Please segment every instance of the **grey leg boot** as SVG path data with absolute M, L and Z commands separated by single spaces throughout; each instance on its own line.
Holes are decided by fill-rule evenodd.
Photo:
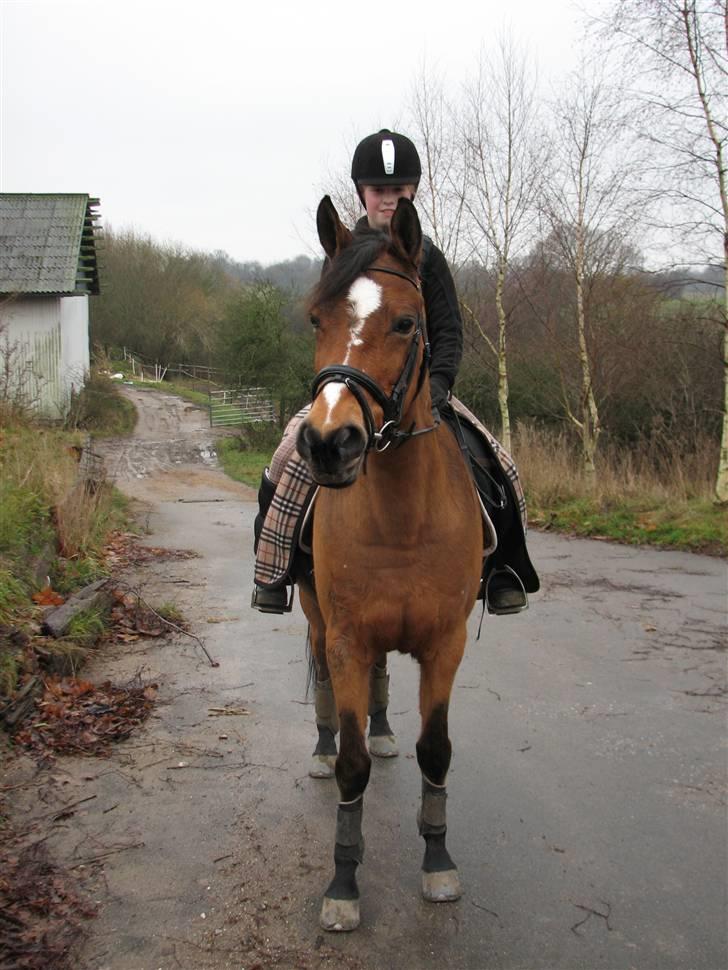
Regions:
M 375 664 L 371 670 L 369 705 L 370 726 L 369 730 L 368 745 L 370 754 L 377 757 L 386 758 L 396 757 L 399 753 L 396 738 L 387 718 L 387 708 L 389 701 L 389 683 L 390 679 L 387 671 L 386 656 L 382 665 Z
M 309 776 L 318 779 L 326 779 L 334 777 L 335 764 L 337 756 L 337 749 L 335 737 L 339 729 L 339 724 L 334 695 L 330 679 L 325 680 L 317 680 L 315 688 L 315 705 L 316 721 L 318 732 L 318 740 L 309 769 Z

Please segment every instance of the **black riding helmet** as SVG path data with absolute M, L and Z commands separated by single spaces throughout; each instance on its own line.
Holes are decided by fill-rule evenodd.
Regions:
M 351 174 L 361 201 L 363 202 L 361 187 L 367 185 L 384 185 L 389 183 L 397 185 L 413 184 L 417 186 L 421 176 L 421 162 L 417 151 L 412 141 L 404 135 L 383 128 L 378 133 L 367 136 L 358 145 L 353 156 Z

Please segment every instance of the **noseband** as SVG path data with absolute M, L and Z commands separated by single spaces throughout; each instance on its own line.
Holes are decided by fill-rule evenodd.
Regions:
M 314 400 L 323 387 L 331 383 L 342 383 L 350 390 L 360 406 L 367 430 L 367 451 L 373 448 L 380 452 L 386 450 L 394 440 L 399 444 L 410 438 L 435 430 L 435 425 L 416 431 L 403 431 L 399 429 L 405 397 L 414 372 L 420 340 L 424 340 L 424 350 L 419 372 L 415 397 L 420 393 L 430 359 L 430 348 L 423 319 L 419 318 L 413 335 L 402 371 L 389 396 L 374 379 L 363 371 L 345 364 L 330 365 L 321 369 L 315 377 L 312 386 L 312 400 Z M 372 265 L 366 272 L 380 272 L 399 277 L 406 280 L 420 292 L 420 284 L 413 278 L 399 271 Z M 384 421 L 381 427 L 377 432 L 372 411 L 364 392 L 368 392 L 382 409 Z

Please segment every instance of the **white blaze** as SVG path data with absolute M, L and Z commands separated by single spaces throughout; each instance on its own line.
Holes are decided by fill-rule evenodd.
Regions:
M 361 332 L 368 317 L 381 306 L 382 298 L 382 287 L 368 277 L 360 277 L 352 284 L 347 298 L 352 310 L 354 321 L 351 328 L 352 334 L 350 346 L 358 346 L 362 343 Z
M 348 365 L 351 348 L 362 345 L 361 334 L 368 317 L 380 307 L 382 302 L 382 289 L 380 285 L 366 277 L 360 277 L 352 284 L 347 297 L 353 317 L 353 321 L 350 327 L 350 340 L 343 363 Z M 345 388 L 344 384 L 337 381 L 332 381 L 324 386 L 322 393 L 327 406 L 327 413 L 324 420 L 325 424 L 331 420 L 333 412 L 336 407 Z
M 331 418 L 332 413 L 337 404 L 344 389 L 344 384 L 337 382 L 332 382 L 325 385 L 322 392 L 327 405 L 327 413 L 324 420 L 328 422 Z

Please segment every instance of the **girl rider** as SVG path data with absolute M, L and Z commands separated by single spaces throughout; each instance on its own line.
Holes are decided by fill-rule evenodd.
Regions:
M 425 236 L 420 271 L 431 351 L 430 380 L 433 406 L 444 418 L 452 417 L 451 407 L 477 425 L 490 453 L 487 474 L 507 503 L 504 509 L 488 508 L 498 536 L 497 548 L 485 562 L 483 592 L 489 613 L 508 614 L 527 609 L 526 591 L 535 592 L 540 587 L 525 547 L 525 503 L 514 463 L 490 433 L 450 394 L 462 356 L 462 325 L 454 283 L 445 257 L 429 238 Z M 298 455 L 294 444 L 299 425 L 309 410 L 308 406 L 290 420 L 282 440 L 262 478 L 259 494 L 260 512 L 256 520 L 256 570 L 252 606 L 265 613 L 285 613 L 292 608 L 292 581 L 290 574 L 294 552 L 294 535 L 299 515 L 313 483 L 307 466 Z M 366 213 L 354 229 L 367 227 L 387 231 L 400 196 L 414 200 L 421 174 L 421 164 L 415 145 L 404 135 L 384 129 L 361 140 L 353 155 L 351 175 Z

